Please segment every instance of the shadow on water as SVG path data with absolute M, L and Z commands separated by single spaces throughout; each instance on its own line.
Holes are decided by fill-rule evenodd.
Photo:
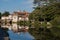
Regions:
M 7 39 L 9 35 L 7 32 L 8 29 L 5 29 L 1 28 L 1 25 L 0 28 L 0 40 L 9 40 Z

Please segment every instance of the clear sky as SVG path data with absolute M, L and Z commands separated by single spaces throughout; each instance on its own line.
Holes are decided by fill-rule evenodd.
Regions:
M 32 9 L 33 5 L 33 0 L 0 0 L 0 12 L 2 12 L 7 11 L 12 12 L 20 10 L 22 11 L 25 10 L 29 12 L 32 12 L 33 8 Z

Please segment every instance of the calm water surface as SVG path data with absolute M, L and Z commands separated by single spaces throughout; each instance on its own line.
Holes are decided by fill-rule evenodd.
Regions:
M 34 40 L 34 37 L 29 32 L 20 32 L 19 34 L 18 33 L 14 33 L 12 30 L 9 30 L 7 32 L 10 39 L 10 40 Z M 10 27 L 10 29 L 11 29 L 11 27 L 17 28 L 16 27 L 21 27 L 15 23 L 15 24 L 12 24 L 8 26 L 8 25 L 6 25 L 5 24 L 4 25 L 2 24 L 2 26 L 1 27 L 5 27 L 5 26 Z M 0 35 L 0 39 L 2 35 L 3 37 L 6 37 L 6 35 L 5 35 L 6 33 L 2 29 L 0 29 L 0 33 L 1 35 Z M 4 34 L 4 35 L 3 35 Z M 3 38 L 2 38 L 3 39 Z M 1 39 L 0 40 L 1 40 Z
M 25 32 L 15 33 L 13 31 L 9 30 L 8 32 L 10 40 L 34 40 L 34 38 L 29 32 Z

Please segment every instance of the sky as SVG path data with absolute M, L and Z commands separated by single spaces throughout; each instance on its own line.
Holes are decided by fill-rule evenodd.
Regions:
M 23 11 L 24 10 L 28 12 L 32 12 L 33 10 L 33 0 L 0 0 L 0 12 L 4 12 L 7 11 L 11 12 L 18 11 Z

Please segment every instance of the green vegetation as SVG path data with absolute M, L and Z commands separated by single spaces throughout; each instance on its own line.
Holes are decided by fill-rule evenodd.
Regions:
M 33 4 L 34 3 L 36 5 L 40 6 L 40 2 L 42 1 L 46 1 L 45 2 L 44 4 L 48 4 L 46 5 L 51 4 L 56 2 L 60 2 L 59 0 L 34 0 Z
M 1 11 L 0 13 L 0 20 L 1 18 Z
M 37 39 L 35 40 L 60 40 L 60 34 L 59 36 L 60 32 L 60 10 L 59 6 L 60 8 L 60 3 L 54 3 L 48 6 L 44 6 L 40 8 L 41 7 L 36 7 L 34 11 L 29 15 L 29 19 L 31 20 L 31 25 L 35 27 L 34 29 L 30 28 L 29 32 Z M 47 22 L 51 23 L 51 28 L 47 28 L 48 26 L 47 27 Z M 42 24 L 40 23 L 43 22 Z
M 29 26 L 30 24 L 30 22 L 28 21 L 21 21 L 17 22 L 18 25 L 23 26 Z
M 3 14 L 2 12 L 2 16 L 7 16 L 11 14 L 7 11 L 6 10 Z

